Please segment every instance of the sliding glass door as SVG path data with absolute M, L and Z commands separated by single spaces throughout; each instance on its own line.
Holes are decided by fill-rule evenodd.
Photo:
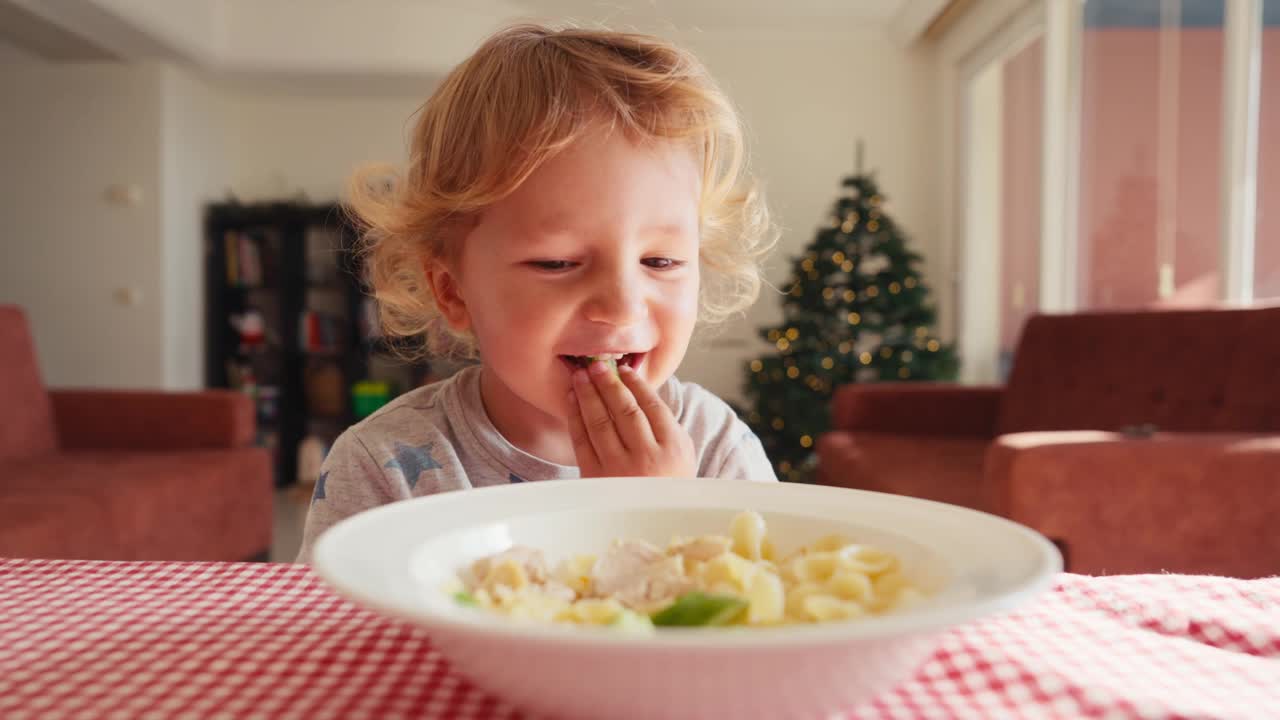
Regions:
M 1254 298 L 1261 300 L 1280 300 L 1280 0 L 1265 0 L 1262 13 L 1258 136 L 1256 232 L 1254 244 Z
M 1220 181 L 1222 125 L 1224 0 L 1184 2 L 1161 0 L 1088 0 L 1084 6 L 1081 42 L 1079 208 L 1077 244 L 1077 309 L 1123 309 L 1212 303 L 1221 297 Z

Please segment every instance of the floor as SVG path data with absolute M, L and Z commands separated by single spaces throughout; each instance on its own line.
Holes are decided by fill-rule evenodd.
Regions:
M 274 523 L 273 542 L 269 557 L 270 562 L 294 562 L 301 544 L 302 534 L 306 515 L 310 502 L 310 487 L 301 490 L 291 487 L 276 490 L 274 508 Z

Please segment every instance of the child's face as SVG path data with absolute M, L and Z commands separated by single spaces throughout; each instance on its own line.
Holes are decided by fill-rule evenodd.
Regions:
M 540 167 L 511 195 L 485 211 L 464 241 L 457 280 L 461 320 L 476 336 L 483 362 L 514 396 L 548 414 L 563 418 L 576 356 L 621 354 L 652 387 L 670 378 L 684 355 L 698 315 L 700 174 L 690 152 L 673 144 L 644 147 L 633 145 L 621 133 L 588 135 Z

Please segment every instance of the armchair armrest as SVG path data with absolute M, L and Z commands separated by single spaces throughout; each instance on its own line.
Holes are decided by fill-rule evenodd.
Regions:
M 1142 573 L 1163 571 L 1255 577 L 1280 573 L 1280 533 L 1275 532 L 1274 518 L 1280 510 L 1280 435 L 1160 434 L 1143 440 L 1105 432 L 1068 431 L 1004 435 L 988 450 L 983 490 L 995 512 L 1035 529 L 1065 546 L 1069 570 L 1084 573 Z
M 832 428 L 836 430 L 919 435 L 962 435 L 993 438 L 1003 389 L 999 386 L 965 386 L 937 383 L 878 383 L 874 384 L 850 384 L 837 389 L 832 408 Z
M 166 450 L 213 449 L 243 447 L 252 443 L 256 428 L 256 418 L 252 400 L 244 394 L 228 390 L 213 390 L 188 392 L 85 390 L 51 390 L 51 396 L 60 448 L 70 450 L 99 449 Z

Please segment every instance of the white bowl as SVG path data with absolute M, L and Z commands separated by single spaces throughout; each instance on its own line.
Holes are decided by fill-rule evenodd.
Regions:
M 1063 562 L 1055 547 L 1038 533 L 998 517 L 950 505 L 900 496 L 822 486 L 701 479 L 605 478 L 527 483 L 441 494 L 377 507 L 340 522 L 317 539 L 312 566 L 335 590 L 361 605 L 426 628 L 436 648 L 477 685 L 526 710 L 566 718 L 810 718 L 853 708 L 907 678 L 931 654 L 941 633 L 952 626 L 1021 605 L 1048 588 Z M 523 624 L 456 604 L 443 588 L 447 579 L 475 559 L 517 544 L 542 548 L 552 562 L 572 554 L 602 551 L 615 537 L 642 538 L 663 546 L 674 536 L 727 532 L 730 517 L 746 508 L 762 513 L 779 553 L 832 532 L 882 547 L 900 556 L 909 579 L 934 593 L 928 602 L 909 610 L 849 622 L 769 628 L 663 629 L 650 636 L 627 635 L 604 629 Z

